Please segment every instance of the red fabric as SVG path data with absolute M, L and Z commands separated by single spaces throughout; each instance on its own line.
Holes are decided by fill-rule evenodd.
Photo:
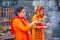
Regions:
M 43 26 L 43 23 L 37 23 L 37 26 Z
M 20 20 L 22 21 L 20 22 L 22 22 L 25 27 L 26 25 L 24 22 L 25 20 L 26 21 L 24 17 L 15 16 Z M 23 20 L 24 20 L 24 21 L 23 21 Z
M 15 18 L 15 16 L 11 21 L 11 34 L 13 35 L 15 32 L 13 27 L 13 23 L 12 23 Z
M 38 18 L 40 18 L 40 16 L 35 16 Z
M 27 21 L 27 19 L 23 17 L 16 16 L 16 18 L 17 18 L 22 21 L 21 22 L 23 23 L 24 26 L 26 26 L 26 25 L 24 21 Z M 13 22 L 13 20 L 16 19 L 14 18 L 12 19 L 12 21 L 11 21 L 11 33 L 12 35 L 16 32 L 14 31 L 13 24 L 12 22 Z M 25 32 L 27 40 L 29 40 L 29 37 L 28 37 L 28 32 Z M 24 32 L 21 30 L 20 31 Z M 23 20 L 25 20 L 23 21 Z

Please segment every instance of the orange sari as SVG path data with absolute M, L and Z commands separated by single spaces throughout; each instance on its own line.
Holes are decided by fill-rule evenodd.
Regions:
M 29 27 L 29 23 L 27 19 L 23 17 L 21 17 L 17 16 L 13 18 L 11 24 L 11 33 L 14 34 L 15 34 L 15 40 L 31 40 L 31 37 L 30 32 L 27 32 L 32 28 Z
M 40 28 L 39 29 L 37 28 L 38 27 L 37 24 L 34 24 L 32 29 L 32 40 L 44 40 L 44 28 L 42 26 L 44 26 L 44 21 L 43 21 L 42 26 L 40 26 L 41 28 Z M 36 14 L 32 17 L 32 21 L 34 21 L 40 19 L 40 9 L 41 9 L 41 6 L 40 5 L 37 7 Z M 44 12 L 42 12 L 41 18 L 44 20 Z M 41 25 L 41 24 L 40 25 Z

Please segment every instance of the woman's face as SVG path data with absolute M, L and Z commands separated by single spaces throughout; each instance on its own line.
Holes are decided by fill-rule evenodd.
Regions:
M 44 12 L 44 9 L 40 11 L 40 14 L 44 14 L 41 12 Z
M 24 17 L 26 16 L 26 10 L 25 9 L 21 9 L 23 10 L 19 13 L 18 14 L 19 16 Z

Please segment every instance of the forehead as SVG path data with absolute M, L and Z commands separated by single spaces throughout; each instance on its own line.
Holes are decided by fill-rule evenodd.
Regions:
M 25 11 L 27 9 L 22 9 L 22 11 Z

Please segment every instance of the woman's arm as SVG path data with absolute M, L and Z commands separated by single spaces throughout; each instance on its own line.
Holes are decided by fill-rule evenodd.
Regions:
M 19 19 L 15 19 L 13 22 L 14 27 L 15 27 L 20 30 L 25 31 L 29 31 L 31 28 L 28 23 L 25 27 Z

